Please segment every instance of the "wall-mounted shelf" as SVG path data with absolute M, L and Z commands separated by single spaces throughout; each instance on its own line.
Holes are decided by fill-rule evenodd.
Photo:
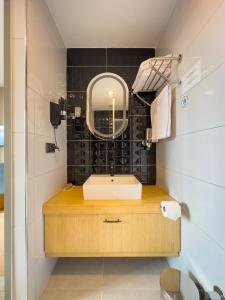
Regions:
M 146 106 L 151 106 L 146 100 L 141 97 L 138 93 L 143 92 L 155 92 L 159 91 L 167 84 L 176 84 L 180 81 L 174 79 L 177 71 L 177 67 L 180 62 L 181 64 L 182 58 L 181 54 L 177 56 L 169 55 L 161 57 L 155 57 L 145 61 L 141 64 L 134 83 L 132 88 L 134 93 L 140 101 L 141 100 Z

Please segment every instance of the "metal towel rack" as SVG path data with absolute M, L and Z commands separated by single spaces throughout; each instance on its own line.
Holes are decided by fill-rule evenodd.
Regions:
M 176 81 L 171 79 L 173 77 L 172 70 L 172 64 L 173 62 L 177 62 L 176 67 L 182 60 L 182 56 L 181 54 L 177 56 L 174 56 L 154 57 L 150 59 L 149 60 L 150 68 L 150 72 L 147 78 L 143 84 L 143 87 L 140 91 L 133 93 L 136 97 L 146 105 L 150 107 L 151 105 L 143 98 L 139 95 L 139 92 L 148 92 L 159 91 L 167 84 L 176 84 L 178 83 L 177 79 Z

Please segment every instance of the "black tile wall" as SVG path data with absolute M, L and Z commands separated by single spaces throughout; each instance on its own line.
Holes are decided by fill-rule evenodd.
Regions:
M 102 48 L 97 49 L 87 48 L 72 48 L 67 50 L 67 66 L 106 66 L 106 49 Z
M 149 108 L 144 105 L 134 96 L 130 94 L 130 99 L 128 117 L 128 127 L 122 135 L 115 140 L 109 141 L 100 140 L 93 136 L 86 126 L 86 91 L 88 84 L 93 77 L 102 72 L 112 72 L 121 76 L 126 82 L 130 91 L 141 62 L 155 55 L 155 50 L 151 48 L 119 49 L 115 48 L 103 49 L 80 48 L 76 49 L 67 49 L 67 97 L 68 101 L 67 114 L 73 113 L 75 105 L 81 107 L 82 111 L 81 117 L 75 120 L 67 119 L 67 149 L 68 181 L 81 186 L 91 174 L 105 174 L 110 173 L 110 165 L 113 161 L 115 165 L 115 173 L 120 174 L 133 174 L 144 184 L 155 184 L 156 178 L 156 149 L 155 145 L 149 150 L 142 146 L 142 141 L 144 137 L 145 128 L 150 126 L 150 113 Z M 154 98 L 154 93 L 143 93 L 143 97 L 151 103 Z
M 138 66 L 145 60 L 151 57 L 155 57 L 155 49 L 149 48 L 111 48 L 107 49 L 107 64 L 110 66 Z

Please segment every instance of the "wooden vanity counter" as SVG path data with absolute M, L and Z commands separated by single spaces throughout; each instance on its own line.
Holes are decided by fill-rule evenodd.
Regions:
M 142 200 L 83 200 L 83 195 L 82 186 L 76 186 L 69 190 L 64 190 L 58 193 L 44 204 L 43 209 L 45 224 L 45 252 L 47 256 L 54 257 L 87 257 L 106 256 L 110 257 L 127 256 L 133 257 L 140 256 L 178 256 L 180 249 L 180 220 L 174 222 L 168 219 L 162 217 L 160 207 L 161 200 L 174 200 L 157 186 L 143 186 L 142 196 Z

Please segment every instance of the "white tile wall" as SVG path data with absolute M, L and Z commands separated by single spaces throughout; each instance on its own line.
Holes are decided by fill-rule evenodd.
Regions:
M 13 66 L 14 66 L 12 79 L 13 81 L 13 88 L 12 92 L 13 96 L 13 131 L 16 132 L 25 132 L 25 91 L 26 93 L 25 86 L 25 46 L 26 48 L 25 42 L 25 38 L 14 38 L 13 41 L 13 59 L 12 57 L 13 62 Z
M 11 50 L 12 76 L 12 138 L 13 160 L 13 197 L 12 201 L 13 213 L 13 226 L 12 230 L 13 238 L 13 283 L 13 291 L 12 298 L 18 300 L 27 299 L 27 269 L 26 232 L 26 159 L 26 134 L 25 127 L 26 121 L 25 117 L 26 97 L 25 98 L 26 90 L 26 67 L 25 63 L 26 49 L 26 42 L 25 34 L 26 30 L 25 25 L 25 0 L 13 0 L 11 3 L 11 12 L 10 12 L 12 19 L 11 38 L 12 52 Z
M 17 39 L 19 38 L 24 39 L 25 35 L 24 37 L 26 26 L 26 8 L 25 1 L 21 0 L 13 0 L 11 1 L 12 5 L 12 14 L 11 12 L 12 20 L 12 37 Z
M 66 184 L 66 125 L 64 121 L 56 133 L 60 150 L 54 154 L 45 154 L 45 142 L 54 142 L 53 128 L 50 123 L 50 101 L 57 101 L 60 96 L 65 96 L 66 76 L 66 50 L 52 18 L 44 1 L 38 0 L 28 0 L 28 35 L 27 39 L 28 59 L 28 88 L 27 88 L 28 100 L 28 201 L 28 300 L 38 300 L 44 288 L 48 278 L 55 264 L 55 259 L 47 259 L 44 254 L 43 218 L 42 209 L 43 203 L 60 190 Z
M 225 100 L 224 78 L 225 66 L 225 41 L 223 37 L 225 14 L 225 0 L 216 1 L 204 0 L 179 1 L 166 30 L 158 46 L 158 54 L 164 54 L 170 51 L 184 54 L 184 60 L 180 67 L 181 78 L 197 60 L 201 64 L 201 80 L 185 94 L 189 97 L 189 104 L 183 109 L 180 104 L 181 90 L 178 86 L 176 90 L 173 111 L 173 138 L 157 143 L 157 182 L 179 201 L 185 203 L 186 209 L 182 221 L 182 250 L 179 258 L 169 259 L 170 264 L 187 272 L 192 272 L 207 289 L 212 289 L 213 285 L 217 284 L 225 291 L 225 268 L 224 264 L 225 258 L 225 240 L 224 236 L 225 216 L 225 154 Z
M 190 98 L 188 108 L 182 108 L 179 101 L 177 101 L 177 133 L 178 135 L 187 133 L 225 125 L 225 121 L 224 117 L 225 113 L 224 88 L 225 62 L 214 72 L 203 80 L 194 88 L 190 90 L 185 94 Z M 202 113 L 195 113 L 200 112 Z

